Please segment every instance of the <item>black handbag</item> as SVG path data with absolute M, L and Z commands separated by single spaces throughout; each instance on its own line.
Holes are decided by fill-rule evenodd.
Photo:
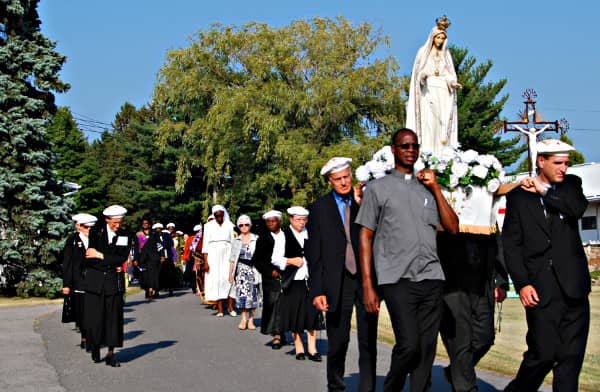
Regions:
M 71 294 L 64 296 L 64 299 L 62 313 L 62 323 L 68 323 L 75 322 L 75 313 L 73 307 L 73 300 Z
M 295 275 L 299 267 L 288 265 L 285 270 L 281 273 L 281 284 L 282 290 L 287 290 L 292 284 L 294 280 Z

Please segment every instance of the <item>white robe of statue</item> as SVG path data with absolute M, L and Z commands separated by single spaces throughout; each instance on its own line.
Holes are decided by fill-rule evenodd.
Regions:
M 458 133 L 456 91 L 453 85 L 457 83 L 457 79 L 451 55 L 447 47 L 447 37 L 444 41 L 440 56 L 436 58 L 432 49 L 434 37 L 439 34 L 448 34 L 438 27 L 434 27 L 430 34 L 426 44 L 419 49 L 414 64 L 411 79 L 407 110 L 406 127 L 416 132 L 423 152 L 427 151 L 439 155 L 444 147 L 450 146 L 458 149 Z

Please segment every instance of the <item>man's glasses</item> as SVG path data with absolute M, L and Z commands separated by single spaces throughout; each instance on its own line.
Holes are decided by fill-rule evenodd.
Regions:
M 239 224 L 238 227 L 248 227 L 251 225 L 247 223 L 243 223 L 245 224 Z
M 87 229 L 91 229 L 92 225 L 80 225 L 81 228 Z
M 402 143 L 404 144 L 395 145 L 395 147 L 402 148 L 400 149 L 406 150 L 410 148 L 411 148 L 414 150 L 419 150 L 420 146 L 420 144 L 418 143 Z

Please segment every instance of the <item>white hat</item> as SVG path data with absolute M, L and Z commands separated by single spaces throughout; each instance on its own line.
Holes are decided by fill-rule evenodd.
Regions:
M 152 225 L 152 228 L 153 230 L 158 228 L 162 229 L 163 227 L 164 226 L 160 223 L 156 223 Z
M 176 234 L 181 235 L 185 234 L 183 232 L 178 230 L 177 232 L 176 230 Z
M 171 227 L 175 228 L 175 224 L 171 222 L 172 223 L 168 223 L 166 226 L 167 228 Z
M 305 217 L 309 215 L 309 211 L 303 207 L 299 206 L 293 206 L 287 209 L 287 213 L 291 216 L 303 216 Z
M 242 215 L 237 218 L 237 223 L 238 227 L 240 224 L 247 224 L 252 225 L 252 223 L 250 217 L 247 215 Z
M 75 215 L 77 216 L 76 223 L 82 225 L 94 225 L 97 221 L 97 217 L 94 216 L 90 214 L 83 213 Z
M 275 217 L 281 220 L 282 216 L 282 213 L 279 211 L 275 210 L 271 210 L 263 214 L 262 218 L 265 220 Z
M 71 217 L 72 221 L 79 223 L 76 221 L 78 221 L 81 215 L 84 215 L 81 213 L 77 213 L 79 214 L 76 214 Z
M 193 229 L 194 232 L 202 231 L 202 225 L 200 224 L 198 224 L 194 226 Z
M 536 149 L 539 155 L 565 156 L 569 156 L 569 151 L 575 151 L 575 149 L 570 145 L 557 139 L 544 139 L 537 143 Z
M 111 205 L 104 210 L 103 213 L 104 216 L 110 218 L 119 218 L 124 217 L 127 212 L 127 209 L 119 205 Z
M 340 157 L 334 157 L 329 160 L 322 168 L 320 172 L 321 175 L 327 175 L 338 172 L 350 167 L 350 163 L 352 162 L 352 158 Z

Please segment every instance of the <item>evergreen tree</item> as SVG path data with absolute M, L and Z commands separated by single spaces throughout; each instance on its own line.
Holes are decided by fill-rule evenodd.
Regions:
M 468 57 L 468 49 L 450 46 L 449 49 L 453 58 L 459 83 L 463 84 L 463 88 L 458 90 L 457 100 L 458 120 L 458 137 L 462 150 L 473 149 L 480 153 L 495 155 L 505 167 L 515 163 L 524 150 L 523 146 L 519 146 L 519 136 L 503 140 L 498 133 L 502 126 L 500 114 L 508 98 L 508 95 L 498 96 L 506 83 L 506 78 L 496 82 L 486 82 L 485 79 L 493 64 L 490 60 L 478 64 L 474 57 Z
M 57 176 L 60 181 L 71 182 L 77 183 L 82 174 L 80 167 L 88 144 L 84 137 L 83 132 L 78 128 L 70 110 L 66 107 L 61 107 L 57 111 L 50 126 L 47 131 L 48 138 L 52 144 L 52 151 L 55 159 L 53 167 L 57 171 Z
M 36 0 L 0 0 L 0 162 L 0 264 L 9 265 L 9 288 L 27 272 L 34 268 L 54 263 L 68 228 L 70 203 L 62 197 L 64 191 L 54 179 L 55 173 L 51 170 L 52 154 L 46 131 L 56 110 L 53 92 L 65 92 L 70 87 L 59 79 L 58 74 L 66 58 L 55 51 L 55 44 L 41 34 Z

